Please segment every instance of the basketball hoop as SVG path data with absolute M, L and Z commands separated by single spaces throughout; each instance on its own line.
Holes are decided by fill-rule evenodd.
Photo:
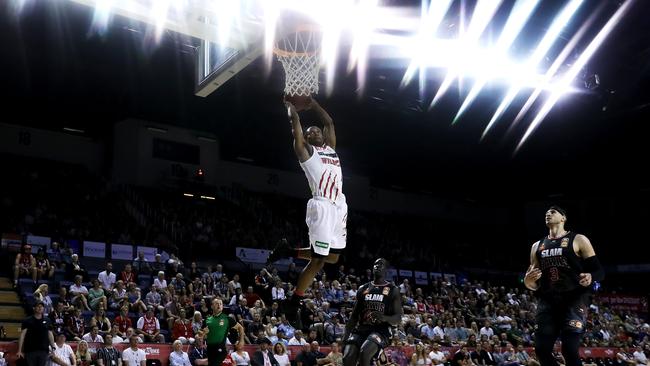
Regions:
M 274 53 L 282 64 L 285 72 L 285 85 L 284 94 L 289 97 L 300 96 L 304 96 L 308 97 L 313 94 L 317 94 L 319 89 L 318 80 L 318 75 L 320 67 L 320 52 L 321 34 L 317 27 L 310 25 L 297 26 L 296 29 L 283 38 L 279 39 L 274 49 Z

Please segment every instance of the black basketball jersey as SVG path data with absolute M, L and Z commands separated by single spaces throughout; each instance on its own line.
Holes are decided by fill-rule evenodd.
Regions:
M 572 245 L 576 235 L 577 234 L 570 232 L 562 237 L 553 239 L 546 237 L 540 241 L 535 254 L 542 272 L 538 291 L 540 295 L 554 295 L 571 292 L 582 292 L 584 288 L 579 283 L 579 275 L 582 271 L 582 260 L 575 252 Z
M 358 325 L 359 330 L 381 327 L 390 327 L 389 323 L 372 323 L 370 314 L 375 311 L 379 311 L 385 315 L 389 315 L 394 313 L 393 304 L 395 296 L 399 296 L 399 291 L 396 286 L 387 282 L 383 284 L 379 285 L 370 282 L 361 286 L 357 292 L 357 306 L 360 306 L 360 317 Z

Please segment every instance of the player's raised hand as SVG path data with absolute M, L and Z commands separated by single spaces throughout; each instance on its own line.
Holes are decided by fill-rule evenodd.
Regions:
M 293 120 L 299 118 L 296 108 L 291 102 L 285 100 L 284 103 L 287 109 L 287 115 L 289 119 Z
M 579 282 L 581 286 L 587 287 L 591 285 L 592 281 L 592 277 L 591 273 L 580 273 L 579 278 L 580 278 Z

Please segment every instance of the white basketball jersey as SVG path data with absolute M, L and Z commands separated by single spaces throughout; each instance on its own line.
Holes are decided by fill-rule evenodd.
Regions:
M 335 203 L 337 199 L 342 198 L 342 172 L 339 157 L 333 148 L 329 146 L 319 147 L 312 145 L 313 151 L 312 156 L 307 160 L 300 164 L 305 173 L 313 196 L 325 198 Z

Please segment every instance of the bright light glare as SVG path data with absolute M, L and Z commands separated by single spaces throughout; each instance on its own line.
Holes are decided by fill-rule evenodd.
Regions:
M 628 10 L 634 0 L 628 0 L 620 6 L 616 12 L 594 38 L 565 75 L 563 77 L 559 84 L 561 86 L 569 86 L 575 78 L 593 55 L 620 20 Z M 517 146 L 516 151 L 518 151 L 543 120 L 562 95 L 562 92 L 554 92 L 547 100 L 531 123 L 523 136 Z

